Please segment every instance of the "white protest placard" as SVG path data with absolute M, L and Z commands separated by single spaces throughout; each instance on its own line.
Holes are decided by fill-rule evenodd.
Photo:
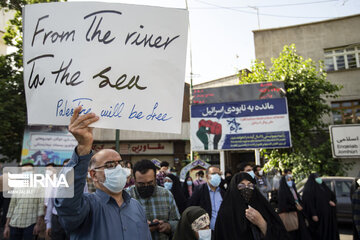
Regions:
M 74 108 L 80 105 L 83 107 L 81 114 L 92 112 L 100 116 L 100 120 L 92 125 L 95 127 L 160 132 L 180 133 L 182 112 L 186 57 L 188 14 L 187 10 L 124 4 L 83 2 L 50 3 L 27 5 L 23 11 L 24 27 L 23 43 L 24 47 L 24 79 L 28 116 L 28 124 L 61 125 L 68 125 Z

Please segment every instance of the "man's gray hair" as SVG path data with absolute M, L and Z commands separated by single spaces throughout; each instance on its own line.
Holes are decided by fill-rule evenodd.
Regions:
M 90 160 L 89 164 L 88 169 L 92 169 L 96 163 L 96 159 L 94 154 Z

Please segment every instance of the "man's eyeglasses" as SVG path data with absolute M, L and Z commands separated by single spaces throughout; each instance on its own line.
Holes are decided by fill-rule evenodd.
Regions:
M 251 183 L 248 184 L 248 185 L 241 183 L 239 183 L 237 187 L 238 187 L 239 190 L 247 188 L 252 189 L 256 188 L 255 187 L 255 185 Z
M 92 169 L 98 169 L 103 168 L 108 169 L 112 169 L 116 168 L 117 165 L 120 165 L 121 167 L 125 167 L 125 165 L 124 160 L 119 160 L 115 161 L 111 161 L 107 162 L 102 166 L 96 167 Z

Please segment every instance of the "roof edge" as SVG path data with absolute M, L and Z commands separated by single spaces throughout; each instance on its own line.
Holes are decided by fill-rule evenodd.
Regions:
M 277 30 L 281 29 L 292 28 L 302 26 L 317 24 L 320 24 L 325 22 L 329 22 L 341 20 L 350 18 L 359 17 L 360 17 L 360 14 L 355 14 L 353 15 L 344 16 L 342 17 L 332 18 L 320 21 L 314 22 L 312 22 L 301 24 L 292 25 L 280 27 L 274 28 L 270 28 L 262 29 L 252 30 L 253 33 L 265 31 Z

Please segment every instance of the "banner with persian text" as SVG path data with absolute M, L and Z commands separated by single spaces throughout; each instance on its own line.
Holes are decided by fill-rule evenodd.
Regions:
M 285 97 L 285 91 L 284 82 L 266 82 L 262 83 L 256 83 L 236 85 L 219 87 L 212 88 L 194 89 L 192 91 L 192 104 L 204 104 L 226 102 L 234 102 L 250 100 L 268 99 L 277 98 L 281 98 Z
M 23 145 L 21 159 L 22 164 L 29 163 L 39 166 L 43 166 L 53 162 L 56 165 L 62 165 L 64 160 L 71 157 L 77 144 L 76 139 L 68 132 L 67 127 L 63 126 L 55 126 L 51 127 L 45 126 L 27 126 L 24 132 Z
M 68 125 L 75 107 L 82 105 L 82 114 L 93 112 L 100 116 L 100 120 L 92 125 L 95 127 L 158 132 L 180 133 L 182 112 L 186 57 L 188 20 L 188 11 L 180 9 L 111 3 L 81 2 L 63 2 L 26 5 L 23 12 L 24 42 L 24 78 L 28 115 L 28 125 Z
M 271 98 L 267 99 L 232 102 L 192 105 L 191 110 L 191 142 L 192 150 L 197 151 L 205 150 L 236 149 L 278 148 L 291 147 L 291 139 L 288 112 L 286 97 L 281 98 Z

